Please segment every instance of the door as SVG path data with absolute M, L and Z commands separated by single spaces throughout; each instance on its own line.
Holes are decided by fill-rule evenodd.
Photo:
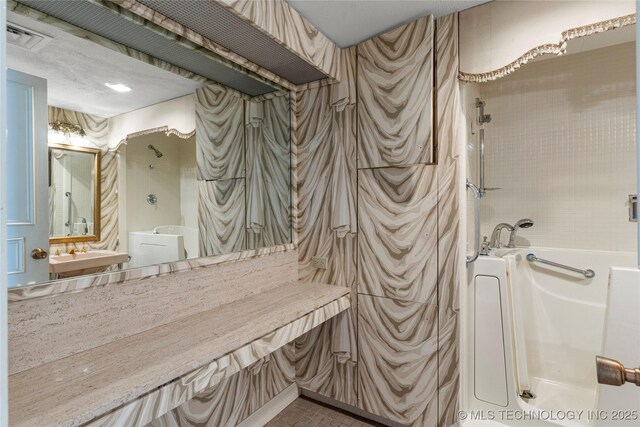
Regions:
M 49 280 L 49 266 L 47 254 L 49 246 L 48 187 L 48 157 L 47 80 L 12 70 L 7 70 L 7 166 L 5 174 L 7 194 L 7 279 L 9 287 Z

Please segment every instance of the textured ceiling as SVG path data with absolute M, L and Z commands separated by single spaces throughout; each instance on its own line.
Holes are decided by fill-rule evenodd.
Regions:
M 155 57 L 212 80 L 223 84 L 252 96 L 273 92 L 276 88 L 239 71 L 233 69 L 191 48 L 173 42 L 144 25 L 130 21 L 112 10 L 93 2 L 72 0 L 16 0 L 20 3 L 101 36 Z M 180 2 L 186 4 L 191 2 Z
M 134 59 L 88 41 L 71 35 L 54 27 L 8 11 L 8 21 L 51 37 L 52 41 L 36 53 L 10 44 L 7 45 L 7 63 L 9 68 L 47 79 L 48 84 L 48 104 L 105 117 L 110 117 L 194 92 L 199 83 Z M 130 93 L 117 93 L 105 86 L 106 82 L 126 84 L 133 89 Z
M 284 0 L 308 20 L 319 30 L 340 47 L 346 47 L 351 46 L 403 24 L 407 23 L 429 14 L 439 17 L 485 3 L 490 0 L 339 0 Z

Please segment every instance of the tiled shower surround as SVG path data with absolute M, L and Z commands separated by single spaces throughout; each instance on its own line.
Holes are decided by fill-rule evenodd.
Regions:
M 552 58 L 529 64 L 516 73 L 497 81 L 478 85 L 480 96 L 486 103 L 485 111 L 493 116 L 491 123 L 485 125 L 486 185 L 501 189 L 488 192 L 482 203 L 482 234 L 490 236 L 494 226 L 500 222 L 512 223 L 521 218 L 531 218 L 536 223 L 532 228 L 520 231 L 516 244 L 549 247 L 622 251 L 635 251 L 635 223 L 628 221 L 628 195 L 635 192 L 635 131 L 636 116 L 635 43 L 627 43 L 590 51 Z

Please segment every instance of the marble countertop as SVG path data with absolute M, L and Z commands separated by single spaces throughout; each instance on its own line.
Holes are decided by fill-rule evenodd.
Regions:
M 73 426 L 82 424 L 104 414 L 202 366 L 336 300 L 349 294 L 348 288 L 316 284 L 303 284 L 295 282 L 207 311 L 186 317 L 165 325 L 9 376 L 10 426 Z

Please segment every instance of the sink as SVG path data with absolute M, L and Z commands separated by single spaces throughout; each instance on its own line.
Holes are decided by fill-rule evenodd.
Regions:
M 49 265 L 49 271 L 54 274 L 69 273 L 73 271 L 74 275 L 94 273 L 105 267 L 110 265 L 123 263 L 128 261 L 128 253 L 103 250 L 96 250 L 83 253 L 54 255 L 50 256 Z

